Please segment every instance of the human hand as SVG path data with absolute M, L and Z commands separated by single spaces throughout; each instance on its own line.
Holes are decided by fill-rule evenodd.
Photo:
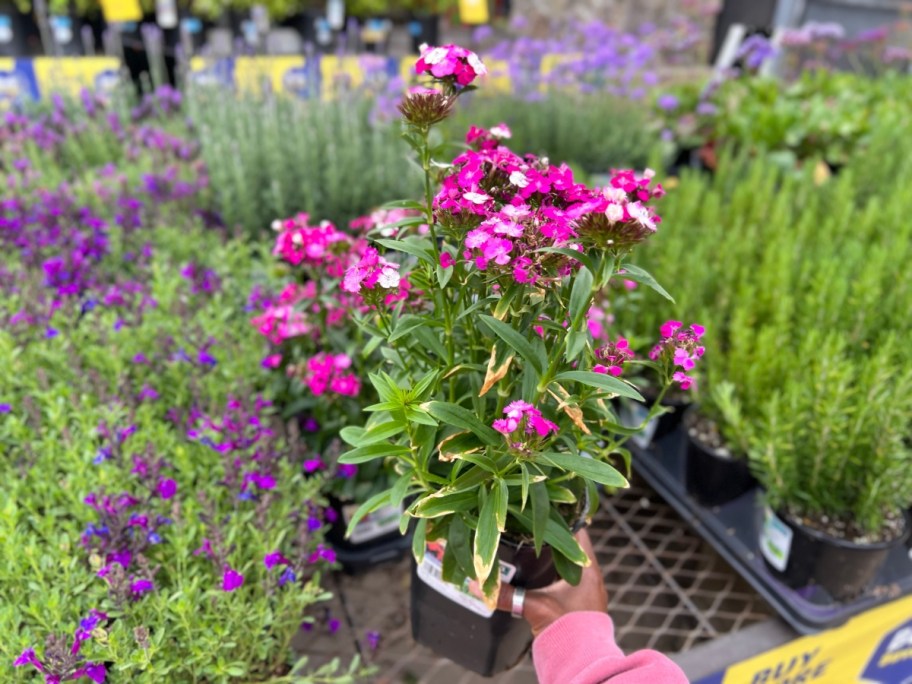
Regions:
M 567 613 L 579 611 L 606 612 L 608 597 L 599 566 L 587 531 L 583 529 L 577 533 L 576 538 L 591 561 L 589 567 L 583 568 L 579 584 L 574 586 L 562 580 L 541 589 L 527 590 L 524 601 L 523 618 L 531 625 L 533 636 L 536 636 L 558 619 Z M 514 587 L 505 583 L 500 589 L 497 608 L 507 612 L 511 611 Z

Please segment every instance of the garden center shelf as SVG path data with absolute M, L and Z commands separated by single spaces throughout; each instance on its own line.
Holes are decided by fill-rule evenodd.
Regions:
M 635 470 L 727 561 L 739 572 L 782 618 L 799 633 L 804 635 L 840 625 L 853 616 L 905 594 L 912 593 L 912 562 L 907 545 L 900 545 L 892 551 L 882 569 L 865 593 L 855 600 L 841 603 L 834 600 L 819 586 L 810 586 L 794 590 L 783 584 L 768 570 L 760 553 L 758 541 L 764 518 L 764 508 L 761 489 L 757 488 L 726 504 L 710 509 L 699 504 L 685 491 L 684 458 L 686 441 L 682 432 L 675 431 L 645 448 L 633 446 Z

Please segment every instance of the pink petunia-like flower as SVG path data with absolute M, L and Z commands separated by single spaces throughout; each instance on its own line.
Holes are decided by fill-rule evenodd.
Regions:
M 434 78 L 442 80 L 451 80 L 460 86 L 466 86 L 470 84 L 479 76 L 486 74 L 487 70 L 485 66 L 475 53 L 462 47 L 451 44 L 439 47 L 422 46 L 421 55 L 415 66 L 415 70 L 418 75 L 429 71 Z
M 221 587 L 222 591 L 227 592 L 232 592 L 244 585 L 244 576 L 236 570 L 226 565 L 223 572 Z
M 654 361 L 666 364 L 667 368 L 682 368 L 684 371 L 675 371 L 672 376 L 673 381 L 679 383 L 682 390 L 687 390 L 694 385 L 695 379 L 684 372 L 693 370 L 698 360 L 703 356 L 705 349 L 699 341 L 706 331 L 703 326 L 695 324 L 685 328 L 682 322 L 670 320 L 660 326 L 660 333 L 662 337 L 649 353 L 649 358 Z

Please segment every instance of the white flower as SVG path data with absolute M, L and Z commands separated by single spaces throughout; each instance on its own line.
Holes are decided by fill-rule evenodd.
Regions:
M 511 219 L 521 219 L 530 215 L 530 208 L 526 205 L 522 205 L 518 206 L 512 205 L 505 205 L 500 212 Z
M 282 230 L 282 221 L 277 219 L 271 223 L 271 229 L 274 231 L 278 232 Z
M 477 205 L 481 205 L 490 200 L 492 198 L 486 194 L 482 193 L 471 192 L 467 192 L 462 195 L 464 199 Z
M 605 211 L 605 214 L 609 220 L 613 223 L 615 223 L 623 220 L 623 214 L 624 216 L 623 208 L 618 204 L 609 204 Z
M 514 185 L 520 188 L 524 188 L 528 186 L 530 181 L 522 172 L 517 170 L 512 172 L 509 177 L 509 181 Z
M 487 69 L 480 59 L 475 53 L 470 51 L 466 58 L 469 65 L 475 71 L 476 75 L 483 75 L 487 73 Z
M 377 282 L 380 287 L 388 289 L 396 288 L 399 286 L 400 278 L 398 271 L 398 265 L 388 263 L 383 265 L 379 274 Z
M 650 179 L 650 180 L 655 176 L 655 172 L 654 170 L 650 168 L 646 168 L 643 173 L 643 178 L 646 179 Z
M 656 231 L 656 226 L 647 208 L 638 202 L 635 202 L 628 204 L 627 209 L 632 219 L 636 221 L 646 228 L 653 231 Z
M 490 132 L 494 137 L 502 139 L 510 139 L 512 135 L 511 131 L 507 125 L 502 123 L 491 128 Z
M 293 245 L 300 247 L 303 243 L 303 238 L 300 233 L 294 233 L 292 236 L 292 241 Z
M 434 65 L 440 62 L 447 57 L 448 51 L 444 48 L 440 47 L 436 47 L 423 56 L 424 62 L 429 65 Z
M 622 203 L 627 200 L 627 193 L 620 188 L 606 187 L 602 191 L 603 195 L 611 202 Z

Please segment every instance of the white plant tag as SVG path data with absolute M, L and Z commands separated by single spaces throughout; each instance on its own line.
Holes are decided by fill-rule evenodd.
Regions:
M 793 535 L 793 531 L 768 508 L 765 511 L 765 518 L 760 540 L 760 550 L 766 560 L 778 571 L 784 572 L 788 562 Z
M 352 532 L 348 542 L 355 544 L 361 544 L 383 536 L 393 531 L 398 531 L 401 517 L 403 513 L 401 507 L 384 506 L 362 518 Z M 353 503 L 344 507 L 342 512 L 346 527 L 359 506 Z
M 426 551 L 424 559 L 419 564 L 417 570 L 418 577 L 427 585 L 450 600 L 485 618 L 489 618 L 494 612 L 494 607 L 489 607 L 481 597 L 481 591 L 476 581 L 466 579 L 461 587 L 442 579 L 442 563 L 445 547 L 445 542 L 432 542 Z M 516 567 L 501 560 L 500 565 L 500 583 L 509 583 L 516 574 Z

